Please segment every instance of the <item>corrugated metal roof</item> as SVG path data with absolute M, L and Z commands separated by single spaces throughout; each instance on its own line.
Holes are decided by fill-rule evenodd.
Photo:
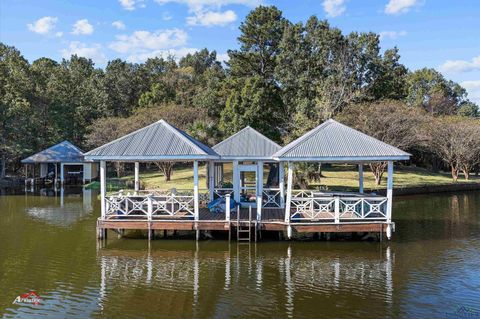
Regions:
M 281 160 L 298 160 L 305 159 L 322 161 L 327 160 L 333 161 L 338 160 L 384 160 L 409 160 L 410 154 L 347 126 L 330 119 L 315 128 L 296 140 L 290 143 L 272 156 Z
M 54 163 L 58 162 L 69 163 L 83 163 L 84 161 L 83 152 L 77 147 L 68 141 L 64 141 L 60 143 L 50 147 L 47 149 L 33 155 L 21 161 L 23 163 Z
M 85 158 L 91 160 L 124 160 L 128 161 L 139 160 L 168 160 L 191 159 L 199 159 L 218 158 L 218 156 L 212 149 L 193 138 L 183 131 L 171 125 L 163 120 L 161 120 L 152 124 L 99 147 L 85 154 Z
M 248 126 L 221 142 L 214 146 L 213 150 L 225 159 L 232 158 L 257 159 L 270 159 L 274 153 L 281 149 L 279 145 L 268 138 L 249 126 Z

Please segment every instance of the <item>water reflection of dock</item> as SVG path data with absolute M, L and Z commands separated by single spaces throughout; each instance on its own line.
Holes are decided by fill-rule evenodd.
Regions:
M 229 245 L 227 250 L 202 250 L 199 245 L 190 250 L 159 250 L 150 248 L 141 251 L 135 250 L 99 249 L 98 258 L 101 269 L 101 285 L 99 302 L 102 307 L 107 307 L 113 300 L 128 298 L 121 288 L 126 286 L 142 289 L 143 293 L 156 296 L 155 308 L 178 306 L 183 316 L 198 316 L 195 312 L 197 308 L 208 312 L 207 317 L 224 316 L 247 316 L 255 311 L 268 313 L 269 309 L 281 307 L 289 317 L 295 317 L 297 306 L 303 308 L 305 302 L 313 296 L 322 295 L 332 300 L 333 304 L 325 304 L 325 307 L 331 307 L 337 302 L 344 302 L 345 294 L 360 299 L 368 298 L 372 304 L 388 305 L 392 303 L 393 284 L 392 275 L 394 255 L 390 247 L 380 249 L 374 252 L 353 253 L 346 256 L 333 251 L 316 251 L 310 252 L 290 246 L 284 246 L 281 251 L 258 251 L 257 246 L 253 245 Z M 235 310 L 224 307 L 232 302 L 236 304 Z M 207 308 L 205 303 L 212 303 Z M 187 303 L 192 307 L 184 307 Z
M 37 193 L 25 193 L 25 200 L 27 204 L 25 209 L 27 214 L 36 219 L 44 221 L 51 225 L 67 227 L 73 224 L 82 218 L 92 213 L 93 209 L 93 200 L 95 200 L 91 190 L 83 188 L 82 189 L 76 188 L 72 189 L 60 188 L 49 188 L 39 189 Z

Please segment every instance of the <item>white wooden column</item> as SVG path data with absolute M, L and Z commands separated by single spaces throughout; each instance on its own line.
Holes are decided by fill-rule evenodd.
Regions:
M 285 196 L 284 177 L 284 173 L 285 175 L 284 168 L 284 164 L 283 162 L 279 162 L 279 173 L 278 175 L 279 179 L 280 197 L 280 206 L 281 208 L 285 208 Z
M 61 163 L 60 166 L 60 175 L 61 185 L 65 184 L 64 183 L 64 163 Z
M 101 207 L 101 215 L 102 219 L 104 219 L 106 215 L 106 204 L 105 200 L 106 192 L 106 162 L 104 161 L 100 161 L 100 187 Z
M 195 160 L 193 164 L 194 168 L 194 212 L 195 220 L 198 221 L 199 217 L 199 190 L 198 186 L 199 182 L 198 171 L 198 161 Z
M 215 178 L 215 165 L 214 161 L 209 161 L 208 164 L 208 175 L 209 181 L 208 179 L 209 198 L 211 202 L 214 198 Z
M 392 212 L 393 189 L 393 161 L 388 161 L 388 165 L 387 188 L 387 209 L 386 213 L 387 217 L 387 222 L 391 222 Z
M 260 221 L 261 219 L 263 199 L 263 162 L 258 160 L 257 165 L 257 172 L 256 176 L 257 192 L 256 196 L 257 204 L 257 221 Z
M 134 174 L 135 178 L 134 183 L 134 188 L 136 194 L 140 189 L 139 169 L 139 162 L 135 162 Z
M 238 161 L 233 161 L 233 182 L 234 196 L 234 200 L 238 203 L 240 203 L 240 182 L 239 163 Z
M 285 221 L 286 223 L 290 223 L 290 218 L 291 200 L 292 196 L 293 178 L 294 165 L 293 162 L 288 162 L 287 186 L 286 202 L 285 209 Z
M 89 174 L 91 174 L 91 173 L 90 165 L 86 163 L 83 163 L 82 168 L 83 166 L 82 179 L 82 185 L 85 185 L 86 177 L 85 179 L 86 175 L 87 168 L 88 166 L 88 170 L 89 168 L 90 170 Z
M 364 178 L 363 165 L 361 162 L 358 166 L 359 182 L 359 193 L 364 193 Z

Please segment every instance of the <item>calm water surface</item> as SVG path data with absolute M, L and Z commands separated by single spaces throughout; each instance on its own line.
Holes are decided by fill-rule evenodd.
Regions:
M 99 245 L 95 238 L 95 221 L 100 211 L 96 194 L 79 190 L 66 190 L 63 197 L 35 193 L 0 196 L 0 314 L 6 318 L 101 318 L 241 318 L 300 318 L 319 317 L 340 318 L 465 318 L 461 314 L 480 316 L 480 192 L 413 196 L 396 198 L 394 205 L 395 235 L 391 243 L 342 241 L 286 242 L 267 241 L 249 245 L 215 241 L 165 240 L 119 239 L 111 233 L 105 245 Z M 32 290 L 36 291 L 42 299 L 39 305 L 11 304 L 17 296 Z

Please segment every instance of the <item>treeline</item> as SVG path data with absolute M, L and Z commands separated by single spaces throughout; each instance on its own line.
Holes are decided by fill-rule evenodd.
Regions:
M 91 60 L 76 56 L 58 62 L 44 57 L 29 63 L 15 47 L 0 44 L 0 177 L 5 176 L 6 169 L 15 174 L 20 167 L 19 159 L 65 139 L 88 150 L 162 118 L 176 125 L 206 143 L 212 145 L 247 125 L 252 126 L 278 142 L 285 143 L 303 134 L 328 118 L 336 116 L 348 124 L 413 153 L 415 164 L 435 169 L 449 167 L 455 179 L 459 171 L 473 171 L 480 158 L 478 110 L 478 106 L 468 100 L 466 91 L 459 84 L 445 79 L 441 73 L 427 68 L 412 72 L 400 63 L 399 49 L 393 48 L 381 51 L 378 34 L 353 32 L 346 34 L 313 16 L 305 23 L 294 24 L 286 19 L 277 8 L 260 6 L 252 11 L 240 25 L 239 49 L 228 51 L 229 61 L 223 64 L 217 60 L 216 52 L 205 49 L 177 60 L 173 58 L 152 58 L 141 64 L 134 64 L 118 59 L 110 61 L 104 69 L 96 68 Z M 371 169 L 383 173 L 382 165 Z M 467 136 L 477 138 L 477 142 L 467 141 Z M 454 133 L 461 136 L 452 137 L 446 136 Z M 446 152 L 438 144 L 445 146 Z

